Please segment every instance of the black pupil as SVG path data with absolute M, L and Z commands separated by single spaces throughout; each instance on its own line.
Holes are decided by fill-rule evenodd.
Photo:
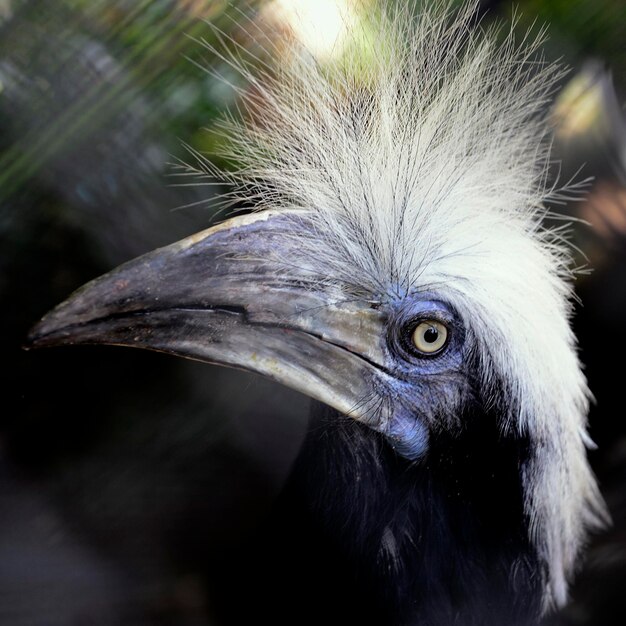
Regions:
M 425 341 L 426 342 L 431 344 L 436 342 L 438 338 L 439 334 L 439 333 L 436 328 L 435 328 L 431 326 L 424 332 L 423 337 Z

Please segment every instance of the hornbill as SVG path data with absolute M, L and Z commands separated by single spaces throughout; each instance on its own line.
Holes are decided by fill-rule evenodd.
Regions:
M 245 116 L 227 121 L 230 156 L 239 165 L 221 177 L 234 185 L 233 197 L 257 209 L 133 260 L 84 286 L 40 321 L 29 334 L 31 347 L 100 343 L 140 347 L 257 372 L 311 396 L 316 402 L 311 427 L 274 519 L 261 547 L 239 571 L 240 591 L 254 598 L 253 608 L 231 607 L 234 615 L 254 616 L 263 602 L 271 605 L 275 624 L 291 620 L 281 606 L 301 609 L 297 621 L 331 621 L 329 605 L 337 622 L 440 625 L 530 624 L 567 599 L 567 588 L 589 531 L 607 522 L 605 507 L 586 457 L 586 418 L 590 397 L 570 326 L 573 273 L 564 229 L 545 227 L 546 204 L 568 191 L 547 183 L 550 160 L 543 110 L 560 70 L 534 60 L 542 39 L 521 43 L 476 24 L 472 4 L 455 15 L 437 3 L 413 18 L 407 9 L 373 8 L 368 18 L 349 33 L 345 53 L 323 64 L 293 40 L 280 50 L 282 64 L 271 65 L 240 45 L 218 54 L 251 84 L 242 96 Z M 274 558 L 284 565 L 281 584 L 262 573 Z

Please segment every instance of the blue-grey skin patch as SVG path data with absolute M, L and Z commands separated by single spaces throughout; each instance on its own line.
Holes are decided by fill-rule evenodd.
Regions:
M 468 385 L 468 381 L 464 364 L 466 334 L 459 316 L 444 302 L 422 294 L 417 294 L 406 298 L 394 308 L 388 322 L 387 341 L 388 372 L 392 375 L 392 388 L 389 393 L 393 408 L 385 429 L 385 435 L 398 453 L 410 460 L 417 460 L 428 452 L 431 431 L 438 429 L 438 416 L 457 414 Z M 433 354 L 421 353 L 414 345 L 412 339 L 413 331 L 420 322 L 434 320 L 444 325 L 448 331 L 447 342 L 441 350 Z
M 394 449 L 402 456 L 411 461 L 415 461 L 425 456 L 429 448 L 429 432 L 425 424 L 415 417 L 411 418 L 402 412 L 399 416 L 394 416 L 387 432 L 387 438 Z

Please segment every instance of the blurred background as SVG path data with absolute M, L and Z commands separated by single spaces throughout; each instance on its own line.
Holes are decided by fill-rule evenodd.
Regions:
M 276 0 L 243 4 L 197 0 L 0 0 L 0 342 L 2 359 L 0 421 L 0 625 L 205 625 L 221 623 L 216 593 L 222 570 L 270 507 L 285 480 L 306 430 L 308 401 L 299 395 L 252 375 L 140 351 L 83 347 L 24 353 L 20 348 L 30 326 L 81 284 L 128 259 L 209 226 L 218 217 L 212 199 L 220 189 L 208 184 L 180 185 L 176 165 L 190 158 L 186 145 L 209 156 L 221 168 L 216 120 L 237 105 L 238 76 L 197 41 L 217 43 L 208 21 L 244 45 L 243 15 L 262 14 L 279 33 L 290 30 L 312 48 L 321 61 L 341 48 L 341 10 L 359 11 L 347 0 Z M 626 611 L 626 417 L 624 407 L 626 336 L 626 6 L 625 0 L 521 0 L 515 4 L 493 0 L 479 5 L 485 21 L 510 21 L 516 13 L 519 33 L 539 23 L 549 27 L 545 58 L 562 60 L 572 69 L 563 80 L 550 113 L 555 133 L 554 153 L 561 180 L 593 178 L 586 199 L 554 207 L 576 221 L 573 235 L 581 264 L 594 269 L 580 275 L 575 286 L 580 301 L 574 321 L 589 382 L 597 400 L 591 414 L 591 433 L 599 448 L 590 455 L 616 524 L 593 542 L 567 608 L 549 621 L 550 626 L 623 624 Z M 309 27 L 293 22 L 294 7 Z

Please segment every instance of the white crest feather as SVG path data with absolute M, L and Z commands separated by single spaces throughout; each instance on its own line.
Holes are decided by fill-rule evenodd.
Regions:
M 243 92 L 244 120 L 228 122 L 229 156 L 242 167 L 221 177 L 237 185 L 235 197 L 254 202 L 259 209 L 302 210 L 312 222 L 318 239 L 302 238 L 302 248 L 345 293 L 382 300 L 426 291 L 453 305 L 480 342 L 483 383 L 488 390 L 496 379 L 505 384 L 511 410 L 503 418 L 501 427 L 527 435 L 532 443 L 532 458 L 522 472 L 531 536 L 545 566 L 546 606 L 565 602 L 568 582 L 588 529 L 606 521 L 604 505 L 586 459 L 586 418 L 590 395 L 576 355 L 576 342 L 568 324 L 571 313 L 570 256 L 561 231 L 544 229 L 545 203 L 555 191 L 546 185 L 549 155 L 543 111 L 560 70 L 535 59 L 541 39 L 514 42 L 513 35 L 486 30 L 473 21 L 474 5 L 467 6 L 455 17 L 439 2 L 412 17 L 407 9 L 368 8 L 371 16 L 352 28 L 343 53 L 322 64 L 294 42 L 279 51 L 267 38 L 266 51 L 280 54 L 281 65 L 267 66 L 237 44 L 230 53 L 209 46 L 248 81 L 250 88 Z

